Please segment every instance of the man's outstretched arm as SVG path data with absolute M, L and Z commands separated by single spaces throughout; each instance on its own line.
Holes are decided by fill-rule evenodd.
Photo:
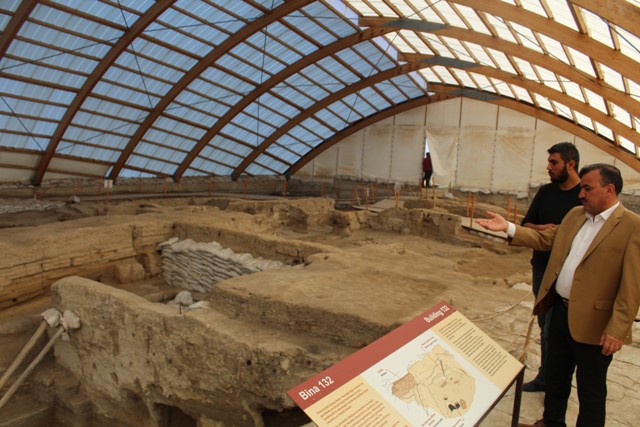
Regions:
M 493 231 L 501 231 L 506 232 L 508 228 L 508 221 L 503 217 L 498 214 L 488 211 L 487 214 L 490 217 L 488 218 L 475 219 L 476 223 L 486 229 Z

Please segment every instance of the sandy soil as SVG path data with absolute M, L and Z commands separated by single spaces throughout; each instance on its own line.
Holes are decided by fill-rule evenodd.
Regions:
M 504 241 L 468 234 L 461 240 L 454 242 L 437 241 L 414 235 L 368 230 L 356 231 L 347 235 L 332 233 L 330 228 L 317 227 L 303 232 L 284 229 L 277 231 L 280 236 L 329 245 L 345 252 L 345 258 L 339 262 L 353 263 L 355 271 L 368 275 L 356 266 L 359 258 L 369 271 L 372 289 L 376 282 L 393 280 L 394 270 L 403 278 L 408 271 L 411 277 L 424 278 L 427 284 L 437 290 L 439 297 L 451 303 L 467 317 L 474 321 L 489 335 L 515 356 L 522 354 L 533 301 L 530 289 L 529 249 L 508 247 Z M 636 323 L 634 344 L 626 347 L 614 358 L 609 377 L 608 426 L 636 426 L 635 414 L 640 413 L 640 343 L 640 329 Z M 68 221 L 87 216 L 124 213 L 135 213 L 141 203 L 115 204 L 107 207 L 102 203 L 62 204 L 40 208 L 0 213 L 0 228 L 28 226 L 61 221 Z M 508 425 L 511 420 L 513 388 L 482 424 L 486 426 Z M 543 393 L 523 395 L 521 414 L 522 421 L 534 421 L 541 416 Z M 533 340 L 526 357 L 526 380 L 534 377 L 538 364 L 539 345 L 534 327 Z M 17 321 L 24 315 L 25 307 L 2 313 L 1 322 Z M 425 286 L 416 279 L 416 284 L 396 283 L 398 298 L 411 298 L 402 292 L 412 286 Z M 577 413 L 577 398 L 574 387 L 567 419 L 574 420 Z M 370 306 L 376 307 L 375 292 L 363 297 Z M 396 262 L 398 253 L 404 257 L 401 263 Z M 286 297 L 286 291 L 272 290 Z M 35 301 L 32 306 L 40 307 Z

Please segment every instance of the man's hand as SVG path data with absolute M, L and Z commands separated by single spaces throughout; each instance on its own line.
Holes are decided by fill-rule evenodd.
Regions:
M 608 334 L 604 333 L 600 340 L 600 344 L 602 347 L 602 354 L 608 356 L 613 354 L 621 349 L 624 344 L 622 341 Z
M 485 228 L 492 231 L 505 231 L 506 233 L 508 227 L 508 223 L 506 219 L 499 215 L 495 213 L 491 212 L 486 212 L 490 219 L 475 219 L 476 223 Z

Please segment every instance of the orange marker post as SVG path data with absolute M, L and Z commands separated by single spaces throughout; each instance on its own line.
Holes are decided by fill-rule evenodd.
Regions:
M 396 210 L 399 206 L 399 202 L 400 192 L 398 189 L 397 191 L 394 185 L 394 190 L 395 204 Z
M 356 180 L 355 185 L 354 192 L 352 202 L 353 204 L 357 203 L 359 207 L 360 205 L 358 191 L 359 184 Z
M 432 191 L 433 197 L 433 207 L 435 210 L 436 206 L 436 191 L 435 186 Z
M 466 216 L 470 216 L 470 212 L 471 196 L 471 192 L 468 192 L 467 203 L 466 212 Z
M 470 228 L 473 228 L 474 209 L 474 197 L 475 196 L 471 195 L 471 203 L 470 220 L 470 225 L 469 223 Z
M 428 209 L 429 207 L 429 191 L 428 187 L 425 187 L 425 208 Z
M 365 209 L 368 210 L 368 206 L 369 192 L 369 188 L 368 186 L 363 188 L 364 192 L 365 200 Z

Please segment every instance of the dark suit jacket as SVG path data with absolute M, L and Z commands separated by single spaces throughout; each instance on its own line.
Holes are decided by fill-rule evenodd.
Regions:
M 631 329 L 640 305 L 640 216 L 626 209 L 620 204 L 606 221 L 596 236 L 576 269 L 570 295 L 569 308 L 569 326 L 572 337 L 578 342 L 598 345 L 603 332 L 628 343 L 632 342 Z M 534 308 L 534 314 L 545 313 L 553 304 L 555 283 L 574 238 L 586 220 L 583 207 L 576 207 L 567 214 L 560 225 L 551 230 L 540 232 L 516 225 L 516 232 L 510 244 L 529 247 L 538 250 L 551 250 L 551 255 Z

